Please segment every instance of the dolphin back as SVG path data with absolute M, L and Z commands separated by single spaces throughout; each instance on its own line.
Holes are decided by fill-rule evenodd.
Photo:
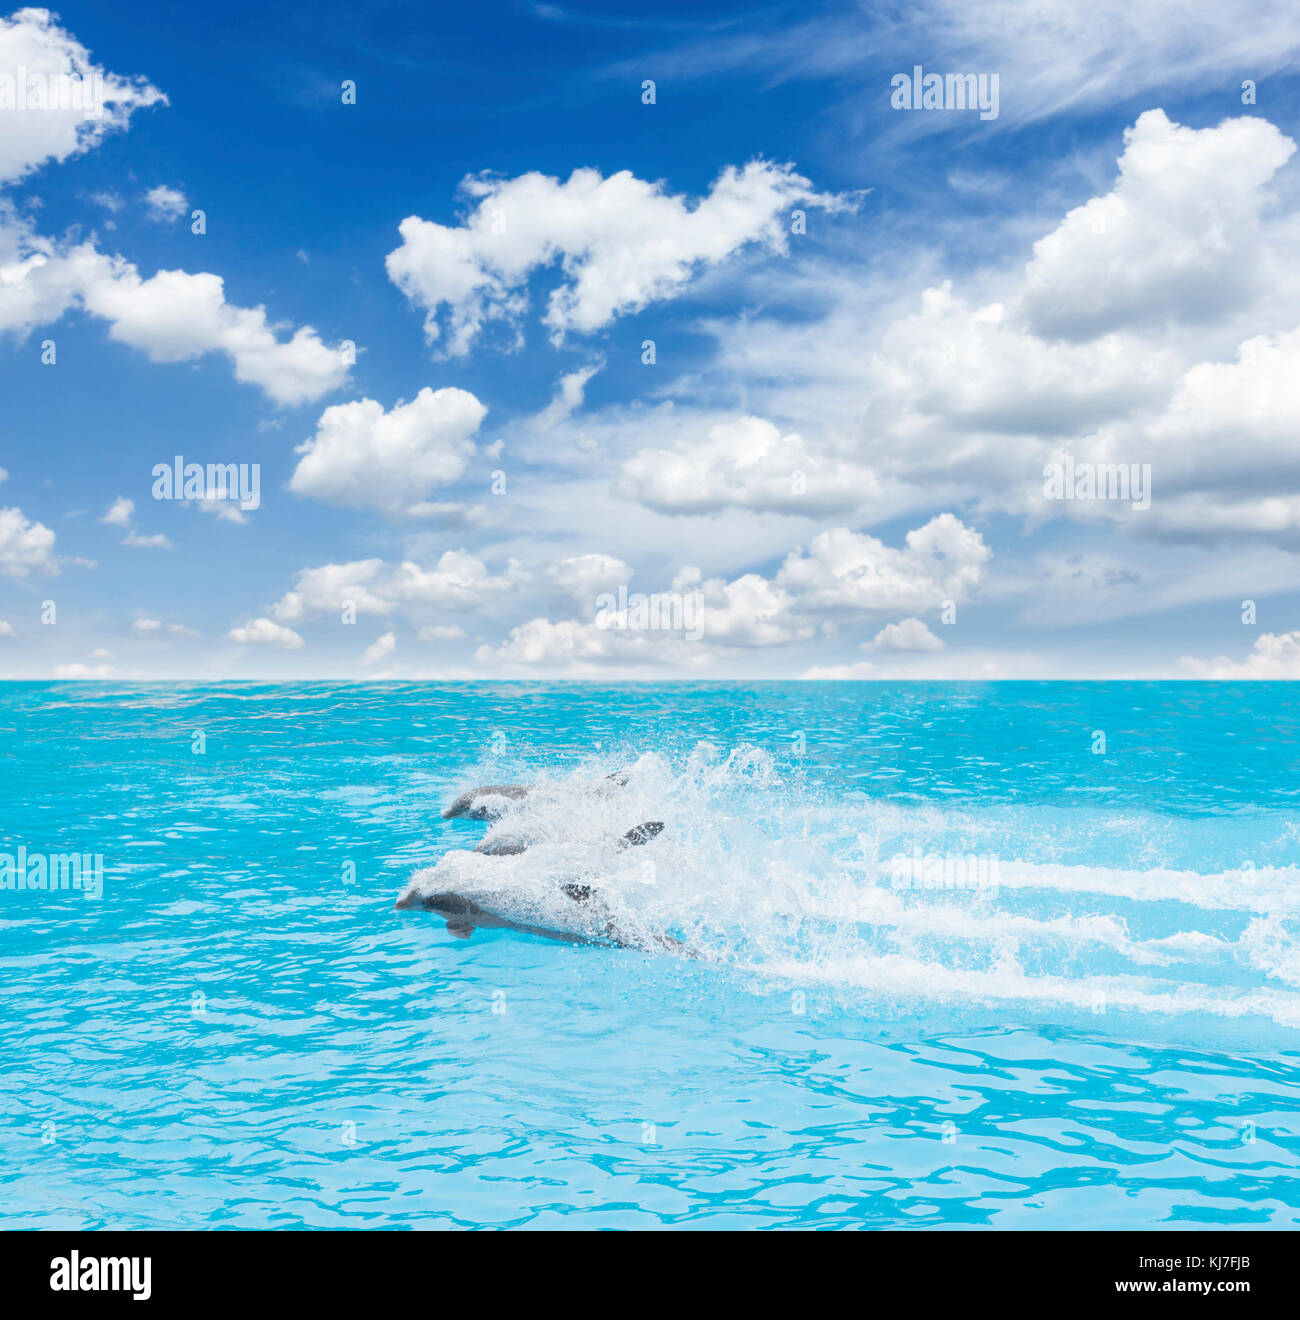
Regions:
M 442 819 L 464 818 L 474 820 L 493 820 L 504 814 L 512 802 L 520 800 L 527 796 L 530 787 L 523 785 L 489 785 L 477 787 L 459 795 L 442 813 Z

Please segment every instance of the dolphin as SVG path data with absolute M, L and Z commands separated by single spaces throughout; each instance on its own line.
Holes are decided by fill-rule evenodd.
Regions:
M 429 891 L 419 872 L 394 902 L 397 910 L 419 909 L 433 912 L 445 919 L 448 931 L 459 938 L 469 938 L 477 927 L 508 929 L 575 944 L 596 944 L 627 948 L 657 947 L 690 953 L 681 942 L 663 932 L 651 932 L 641 935 L 621 930 L 594 886 L 577 881 L 561 884 L 549 900 L 545 894 L 515 902 L 492 870 L 490 875 L 482 872 L 486 883 L 476 899 L 452 889 Z M 627 831 L 615 844 L 618 850 L 647 844 L 664 829 L 663 821 L 647 821 Z M 474 856 L 518 856 L 529 846 L 520 840 L 504 840 L 495 845 L 482 844 L 471 854 L 461 852 L 454 855 L 467 859 Z M 516 908 L 514 916 L 497 908 Z M 526 919 L 535 911 L 539 920 Z M 544 924 L 549 918 L 558 924 Z
M 527 797 L 531 790 L 531 786 L 515 784 L 477 786 L 461 794 L 441 813 L 443 819 L 461 818 L 475 820 L 495 820 L 506 814 L 512 802 L 517 802 Z M 617 771 L 605 776 L 605 781 L 619 788 L 626 787 L 631 778 L 630 771 Z
M 494 914 L 472 900 L 452 891 L 423 895 L 411 884 L 397 899 L 394 907 L 400 910 L 420 909 L 430 911 L 445 919 L 447 931 L 460 938 L 469 939 L 476 927 L 493 927 L 513 930 L 520 933 L 535 934 L 560 941 L 574 943 L 595 942 L 581 933 L 559 930 L 517 921 Z
M 447 931 L 459 938 L 468 939 L 476 928 L 499 928 L 573 944 L 605 945 L 621 948 L 642 948 L 644 943 L 620 932 L 612 918 L 597 906 L 595 892 L 588 885 L 566 884 L 561 891 L 583 911 L 575 912 L 577 929 L 569 930 L 516 919 L 491 910 L 459 893 L 447 891 L 424 895 L 411 886 L 398 898 L 395 907 L 404 910 L 416 908 L 433 912 L 445 919 Z M 682 945 L 671 937 L 656 933 L 651 939 L 663 947 L 679 949 Z
M 474 820 L 494 820 L 506 813 L 511 802 L 525 798 L 530 791 L 527 785 L 491 785 L 477 787 L 459 795 L 441 814 L 443 819 L 464 818 Z
M 522 854 L 529 846 L 527 841 L 515 837 L 496 840 L 485 840 L 476 846 L 473 851 L 479 854 L 493 856 L 514 856 Z M 645 844 L 658 835 L 664 829 L 664 823 L 660 821 L 648 821 L 626 832 L 617 842 L 616 847 L 620 850 Z
M 397 899 L 394 907 L 400 910 L 423 909 L 444 918 L 448 932 L 459 938 L 468 939 L 476 928 L 499 928 L 573 944 L 610 946 L 627 949 L 646 949 L 654 946 L 693 957 L 698 956 L 682 942 L 664 932 L 651 932 L 645 940 L 621 931 L 599 902 L 599 896 L 590 885 L 572 883 L 562 886 L 562 892 L 583 911 L 578 914 L 578 929 L 568 930 L 515 919 L 493 911 L 453 890 L 423 895 L 411 884 Z
M 485 840 L 476 846 L 473 851 L 479 854 L 493 856 L 513 856 L 521 854 L 527 850 L 528 842 L 516 839 L 502 839 L 493 841 Z

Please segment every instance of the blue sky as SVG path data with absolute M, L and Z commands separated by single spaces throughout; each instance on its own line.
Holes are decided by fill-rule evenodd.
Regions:
M 64 109 L 0 109 L 0 677 L 1300 677 L 1300 535 L 1297 90 L 1300 24 L 1285 6 L 981 4 L 732 7 L 593 5 L 205 7 L 74 5 L 0 16 L 0 77 L 105 79 L 103 119 Z M 154 465 L 258 464 L 261 505 L 154 499 Z M 891 79 L 923 72 L 997 77 L 998 112 L 893 107 Z M 1112 499 L 1046 497 L 1048 467 L 1109 471 Z M 636 595 L 654 598 L 698 627 L 643 627 Z

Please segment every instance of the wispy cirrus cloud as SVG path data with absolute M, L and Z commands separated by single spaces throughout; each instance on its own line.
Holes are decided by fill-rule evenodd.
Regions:
M 777 10 L 740 30 L 708 34 L 657 51 L 653 67 L 663 78 L 705 78 L 720 74 L 757 73 L 773 84 L 795 79 L 836 81 L 843 88 L 839 119 L 852 124 L 868 106 L 888 106 L 889 74 L 921 64 L 931 71 L 998 73 L 1003 86 L 1000 121 L 1012 124 L 1126 104 L 1171 89 L 1227 80 L 1233 85 L 1300 68 L 1300 14 L 1285 0 L 1191 0 L 1186 4 L 1136 4 L 1113 0 L 1084 5 L 1072 0 L 1042 0 L 1029 7 L 1015 0 L 919 0 L 905 4 L 837 4 L 795 17 Z M 899 118 L 912 131 L 933 131 L 966 123 L 961 114 L 927 114 Z M 648 61 L 619 62 L 609 72 L 618 77 L 640 76 Z

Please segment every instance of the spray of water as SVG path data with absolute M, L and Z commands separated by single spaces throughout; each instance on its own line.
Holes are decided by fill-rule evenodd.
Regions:
M 595 939 L 616 930 L 622 942 L 665 953 L 661 935 L 674 936 L 684 953 L 765 985 L 813 986 L 867 999 L 885 1012 L 921 1005 L 1035 1005 L 1050 1011 L 1260 1018 L 1300 1030 L 1299 872 L 1294 866 L 1202 873 L 1149 862 L 1140 823 L 1080 816 L 1074 828 L 1024 815 L 892 802 L 811 785 L 753 746 L 724 749 L 702 741 L 682 752 L 608 753 L 558 771 L 509 767 L 533 786 L 486 831 L 485 842 L 524 850 L 498 857 L 470 851 L 479 835 L 467 828 L 463 843 L 411 878 L 422 892 L 452 890 L 513 921 Z M 662 821 L 663 832 L 643 847 L 619 846 L 625 832 L 646 821 Z M 483 780 L 501 779 L 501 766 L 478 766 Z M 593 892 L 593 902 L 576 903 L 567 887 Z M 1097 857 L 1097 835 L 1104 836 L 1106 858 Z

